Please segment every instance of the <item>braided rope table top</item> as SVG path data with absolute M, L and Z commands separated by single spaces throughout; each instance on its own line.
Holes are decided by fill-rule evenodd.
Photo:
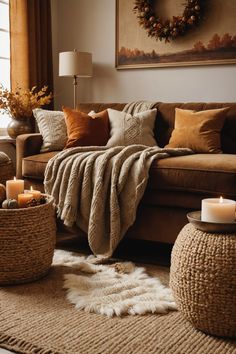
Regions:
M 213 335 L 232 337 L 236 337 L 236 234 L 229 234 L 209 233 L 198 230 L 191 224 L 187 224 L 181 231 L 178 236 L 173 248 L 171 258 L 170 285 L 173 291 L 174 297 L 179 309 L 185 318 L 191 322 L 196 328 Z

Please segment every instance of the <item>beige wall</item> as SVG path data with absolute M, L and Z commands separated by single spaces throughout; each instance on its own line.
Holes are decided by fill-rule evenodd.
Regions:
M 179 101 L 183 102 L 192 101 L 236 101 L 236 65 L 218 66 L 203 66 L 195 67 L 119 70 L 115 70 L 115 0 L 52 0 L 52 11 L 54 66 L 54 79 L 56 108 L 60 109 L 61 105 L 73 105 L 73 94 L 72 79 L 68 78 L 58 77 L 58 52 L 76 49 L 93 53 L 94 75 L 92 79 L 84 79 L 80 80 L 79 95 L 80 102 L 125 102 L 142 99 L 171 102 Z

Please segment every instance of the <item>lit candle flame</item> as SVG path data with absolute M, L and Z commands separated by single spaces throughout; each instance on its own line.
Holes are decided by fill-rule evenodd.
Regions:
M 223 197 L 221 195 L 219 202 L 219 203 L 223 203 Z
M 16 177 L 14 175 L 14 180 L 16 180 Z
M 31 191 L 33 191 L 33 187 L 31 185 L 30 190 Z

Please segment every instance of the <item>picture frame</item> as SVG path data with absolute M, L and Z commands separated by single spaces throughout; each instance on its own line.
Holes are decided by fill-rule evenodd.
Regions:
M 135 0 L 116 0 L 116 44 L 115 65 L 116 69 L 130 69 L 162 67 L 172 67 L 209 65 L 236 64 L 236 1 L 232 0 L 208 0 L 208 5 L 204 13 L 204 17 L 201 23 L 195 29 L 190 31 L 184 35 L 168 42 L 162 41 L 148 37 L 147 31 L 140 26 L 138 18 L 134 11 Z M 170 17 L 175 15 L 183 10 L 183 0 L 178 0 L 174 2 L 168 1 L 156 1 L 161 11 L 165 2 L 169 12 L 164 9 L 162 13 Z

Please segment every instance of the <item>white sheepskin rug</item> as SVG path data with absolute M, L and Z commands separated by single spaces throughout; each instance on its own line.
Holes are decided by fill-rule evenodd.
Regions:
M 104 315 L 109 317 L 125 315 L 142 315 L 148 313 L 167 313 L 168 311 L 177 309 L 170 289 L 161 284 L 158 278 L 149 276 L 142 267 L 136 267 L 132 262 L 122 263 L 117 263 L 110 265 L 93 264 L 95 259 L 93 256 L 88 257 L 76 256 L 69 252 L 57 250 L 54 255 L 53 265 L 61 265 L 76 268 L 80 275 L 70 274 L 65 275 L 65 279 L 64 286 L 67 290 L 67 297 L 70 302 L 74 304 L 77 309 Z

